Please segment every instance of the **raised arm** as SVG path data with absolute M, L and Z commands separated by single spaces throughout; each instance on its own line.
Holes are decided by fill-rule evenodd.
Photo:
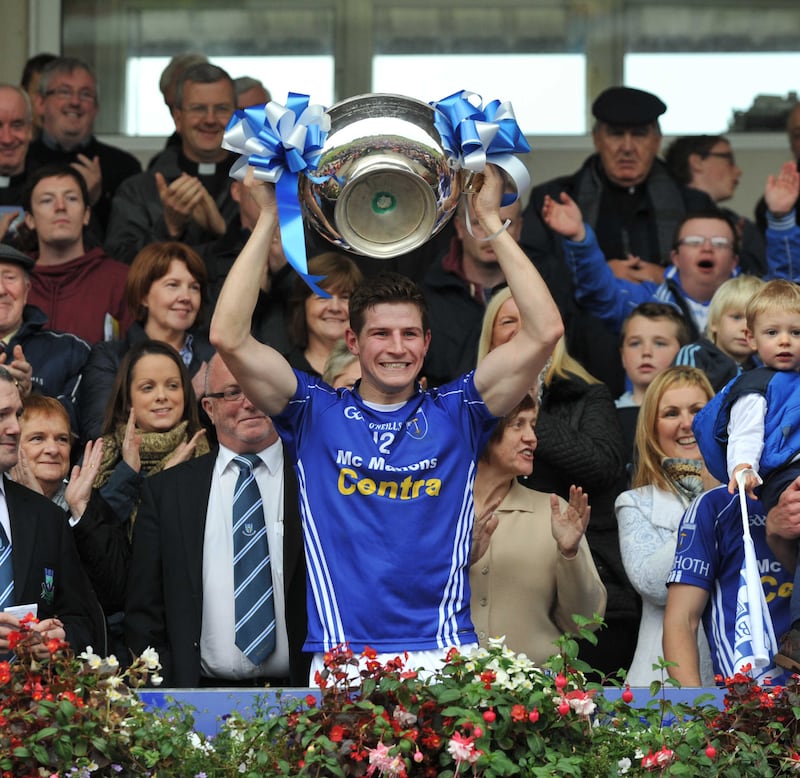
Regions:
M 245 184 L 261 211 L 248 241 L 229 272 L 217 302 L 211 323 L 210 339 L 246 394 L 260 410 L 270 415 L 280 413 L 294 394 L 297 386 L 296 377 L 288 363 L 280 353 L 251 336 L 251 322 L 269 257 L 269 249 L 278 224 L 278 213 L 273 185 L 254 180 L 252 168 L 247 174 Z
M 514 407 L 534 383 L 564 329 L 560 314 L 546 285 L 530 260 L 511 236 L 502 227 L 499 210 L 503 187 L 499 171 L 492 165 L 486 165 L 484 184 L 479 193 L 473 196 L 470 207 L 487 235 L 496 235 L 492 240 L 495 252 L 520 313 L 521 330 L 508 342 L 490 352 L 476 369 L 475 384 L 491 412 L 498 416 L 504 415 Z

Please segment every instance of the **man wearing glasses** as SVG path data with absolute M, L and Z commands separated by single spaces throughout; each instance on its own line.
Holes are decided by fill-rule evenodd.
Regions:
M 764 236 L 754 222 L 721 205 L 732 198 L 743 172 L 738 166 L 729 140 L 722 135 L 691 135 L 680 137 L 671 143 L 666 153 L 665 160 L 669 171 L 680 184 L 707 194 L 735 226 L 740 238 L 739 267 L 743 273 L 761 276 L 766 272 Z
M 75 58 L 61 57 L 52 61 L 43 69 L 34 108 L 43 118 L 42 135 L 30 145 L 26 164 L 28 175 L 43 166 L 61 163 L 70 164 L 79 171 L 85 180 L 89 191 L 92 217 L 90 229 L 98 243 L 103 241 L 110 214 L 112 197 L 123 180 L 140 172 L 141 166 L 137 159 L 127 152 L 99 141 L 93 134 L 94 122 L 98 112 L 98 90 L 95 76 L 87 63 Z
M 717 211 L 706 211 L 689 214 L 679 224 L 670 258 L 673 265 L 664 272 L 662 282 L 648 281 L 636 283 L 616 277 L 607 264 L 592 227 L 585 223 L 580 208 L 566 193 L 562 192 L 558 201 L 546 195 L 541 216 L 549 228 L 562 237 L 565 257 L 574 283 L 576 301 L 601 320 L 616 334 L 620 333 L 623 322 L 637 305 L 651 301 L 672 303 L 682 311 L 693 331 L 692 338 L 696 339 L 706 329 L 708 305 L 714 293 L 722 283 L 738 273 L 739 240 L 733 227 L 723 214 Z M 800 190 L 800 176 L 793 163 L 785 163 L 777 177 L 769 176 L 765 189 L 765 198 L 768 208 L 767 254 L 768 278 L 784 278 L 794 281 L 800 279 L 800 229 L 795 224 L 793 207 Z
M 199 63 L 186 69 L 177 82 L 172 112 L 176 129 L 180 136 L 180 147 L 167 147 L 156 159 L 148 170 L 124 182 L 114 198 L 106 245 L 111 254 L 121 260 L 130 263 L 141 248 L 153 241 L 179 240 L 198 250 L 225 234 L 238 215 L 238 207 L 231 197 L 229 172 L 234 156 L 221 147 L 224 131 L 236 105 L 235 88 L 232 80 L 225 70 L 209 63 Z

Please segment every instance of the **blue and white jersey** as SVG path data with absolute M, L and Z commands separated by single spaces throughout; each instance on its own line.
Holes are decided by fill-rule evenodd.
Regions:
M 744 561 L 743 528 L 738 494 L 729 494 L 725 485 L 701 494 L 688 508 L 681 521 L 674 564 L 667 582 L 697 586 L 709 592 L 709 600 L 703 614 L 703 623 L 711 650 L 715 674 L 730 678 L 739 670 L 749 644 L 746 597 L 740 574 Z M 789 606 L 793 584 L 793 574 L 786 571 L 774 557 L 766 542 L 765 513 L 760 501 L 748 499 L 749 525 L 759 569 L 761 582 L 772 623 L 772 629 L 765 642 L 773 655 L 778 647 L 774 639 L 789 630 L 791 623 Z M 752 668 L 752 675 L 759 680 L 768 676 L 776 683 L 783 683 L 792 675 L 771 663 L 766 668 Z
M 478 457 L 497 421 L 475 388 L 472 373 L 431 391 L 418 391 L 397 410 L 375 410 L 364 403 L 356 390 L 334 389 L 310 375 L 295 370 L 299 386 L 293 398 L 274 422 L 297 472 L 308 572 L 309 625 L 304 651 L 321 652 L 346 642 L 357 653 L 367 645 L 379 652 L 434 649 L 478 642 L 469 616 L 469 560 L 474 513 L 472 492 Z

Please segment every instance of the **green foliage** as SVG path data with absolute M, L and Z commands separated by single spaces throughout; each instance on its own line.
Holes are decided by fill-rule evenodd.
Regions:
M 564 636 L 555 655 L 541 669 L 498 643 L 468 656 L 452 651 L 441 671 L 429 677 L 405 667 L 402 658 L 381 665 L 369 649 L 359 658 L 344 648 L 330 653 L 318 680 L 321 698 L 283 694 L 258 698 L 247 716 L 236 711 L 224 719 L 214 739 L 195 732 L 192 711 L 170 700 L 164 710 L 146 711 L 134 689 L 159 668 L 157 656 L 150 650 L 123 674 L 112 656 L 105 660 L 89 652 L 74 658 L 65 645 L 52 645 L 47 661 L 34 658 L 35 637 L 25 628 L 17 639 L 17 662 L 0 664 L 0 778 L 88 778 L 92 776 L 168 776 L 172 778 L 251 778 L 290 776 L 305 778 L 503 778 L 646 776 L 778 776 L 798 772 L 800 684 L 795 680 L 786 688 L 759 687 L 744 671 L 728 680 L 724 710 L 711 706 L 709 696 L 701 696 L 691 705 L 672 703 L 668 698 L 667 662 L 658 664 L 663 680 L 654 684 L 647 699 L 633 700 L 627 692 L 613 701 L 598 684 L 586 682 L 575 636 Z

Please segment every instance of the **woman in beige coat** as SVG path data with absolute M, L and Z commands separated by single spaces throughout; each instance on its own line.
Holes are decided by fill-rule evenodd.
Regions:
M 505 636 L 506 645 L 516 652 L 524 653 L 534 662 L 541 663 L 557 650 L 553 643 L 564 631 L 575 631 L 574 613 L 588 618 L 605 612 L 606 592 L 597 572 L 584 535 L 589 518 L 588 498 L 580 488 L 571 487 L 569 504 L 556 496 L 534 491 L 520 484 L 516 477 L 531 474 L 537 441 L 534 430 L 537 412 L 536 401 L 528 395 L 509 415 L 502 419 L 489 441 L 479 463 L 474 486 L 476 520 L 470 574 L 472 618 L 481 644 L 485 646 L 490 638 Z

